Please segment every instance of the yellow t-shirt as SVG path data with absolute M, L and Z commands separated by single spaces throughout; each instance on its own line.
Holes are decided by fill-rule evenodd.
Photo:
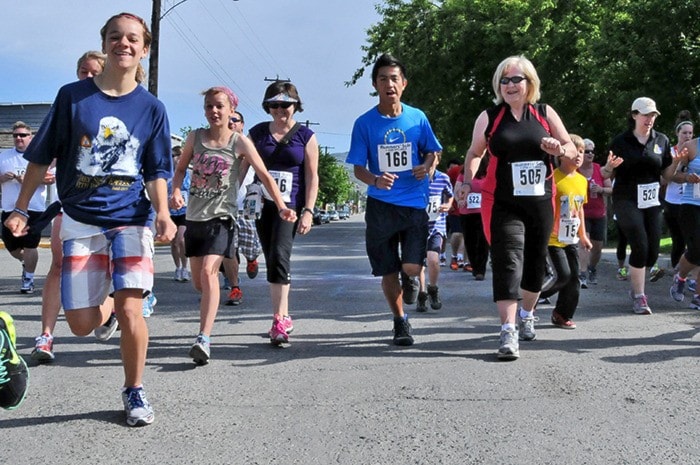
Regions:
M 576 227 L 580 209 L 587 201 L 587 196 L 588 182 L 586 178 L 576 171 L 566 175 L 558 168 L 554 170 L 553 176 L 556 187 L 556 195 L 554 205 L 555 209 L 554 214 L 554 225 L 548 246 L 565 247 L 569 245 L 578 243 L 579 239 L 578 235 L 578 231 L 581 226 L 580 224 Z M 562 242 L 563 238 L 567 242 Z

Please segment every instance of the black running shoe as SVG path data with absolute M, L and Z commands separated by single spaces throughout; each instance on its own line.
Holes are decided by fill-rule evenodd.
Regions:
M 402 317 L 394 317 L 394 336 L 393 341 L 395 345 L 404 346 L 409 346 L 414 344 L 414 340 L 411 334 L 412 333 L 412 329 L 407 317 L 408 316 Z
M 407 305 L 411 305 L 415 303 L 418 295 L 419 289 L 419 285 L 417 277 L 409 277 L 406 273 L 401 272 L 401 280 L 403 296 L 403 302 Z
M 29 374 L 27 366 L 24 360 L 17 353 L 15 347 L 16 336 L 15 329 L 12 317 L 7 312 L 0 312 L 0 407 L 8 410 L 12 410 L 18 408 L 24 400 L 27 391 Z

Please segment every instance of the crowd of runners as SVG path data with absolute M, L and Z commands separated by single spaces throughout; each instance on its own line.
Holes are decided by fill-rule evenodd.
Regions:
M 14 148 L 0 154 L 3 240 L 9 253 L 22 265 L 20 293 L 33 294 L 38 245 L 42 230 L 52 221 L 52 262 L 43 292 L 42 327 L 31 356 L 39 362 L 53 361 L 53 332 L 61 307 L 73 334 L 108 340 L 119 327 L 124 377 L 122 396 L 128 426 L 152 424 L 155 414 L 142 386 L 149 332 L 145 320 L 155 308 L 153 241 L 171 242 L 174 281 L 190 283 L 199 296 L 199 325 L 188 353 L 196 365 L 207 365 L 211 357 L 214 326 L 220 302 L 220 274 L 229 292 L 226 304 L 239 305 L 243 298 L 238 273 L 244 259 L 247 276 L 257 276 L 259 254 L 264 255 L 272 312 L 269 340 L 274 345 L 287 344 L 294 326 L 289 309 L 292 246 L 296 235 L 310 232 L 318 193 L 318 142 L 312 130 L 293 119 L 304 108 L 298 89 L 290 82 L 276 81 L 265 89 L 261 107 L 272 118 L 245 131 L 237 96 L 225 86 L 213 87 L 202 92 L 207 127 L 191 131 L 182 147 L 172 147 L 166 107 L 140 85 L 145 76 L 140 61 L 147 56 L 152 38 L 145 21 L 130 12 L 112 16 L 100 31 L 103 53 L 89 52 L 78 61 L 78 81 L 63 86 L 37 134 L 22 121 L 13 125 Z M 629 110 L 629 125 L 596 157 L 594 142 L 568 132 L 557 110 L 540 101 L 540 80 L 532 63 L 523 56 L 509 56 L 496 67 L 492 82 L 495 105 L 477 116 L 465 160 L 453 159 L 444 172 L 439 170 L 443 149 L 424 112 L 401 101 L 408 82 L 405 65 L 391 54 L 382 54 L 373 65 L 371 79 L 379 102 L 355 120 L 346 162 L 353 166 L 355 178 L 367 185 L 365 246 L 372 274 L 381 278 L 381 288 L 394 321 L 393 344 L 410 347 L 415 341 L 406 306 L 415 304 L 417 313 L 442 307 L 438 281 L 443 266 L 482 282 L 490 269 L 495 308 L 500 318 L 500 341 L 495 355 L 502 361 L 520 358 L 520 342 L 537 339 L 538 306 L 557 295 L 550 319 L 554 326 L 571 331 L 582 289 L 598 284 L 597 267 L 607 232 L 608 204 L 612 205 L 620 241 L 618 279 L 629 281 L 632 312 L 651 315 L 644 282 L 658 279 L 666 270 L 657 263 L 664 217 L 673 239 L 670 270 L 674 275 L 670 298 L 681 302 L 690 289 L 692 308 L 700 309 L 694 278 L 700 259 L 700 165 L 691 114 L 681 111 L 675 129 L 676 145 L 653 127 L 660 112 L 652 98 L 636 97 Z M 0 312 L 0 407 L 17 409 L 27 393 L 27 365 L 15 349 L 16 336 L 11 315 Z M 54 185 L 59 200 L 46 207 L 48 189 Z

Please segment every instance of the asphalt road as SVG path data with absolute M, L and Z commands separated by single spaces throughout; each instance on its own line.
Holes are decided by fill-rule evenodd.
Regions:
M 167 247 L 157 248 L 156 311 L 149 321 L 151 340 L 144 382 L 157 419 L 152 426 L 131 429 L 125 425 L 119 390 L 123 379 L 117 338 L 104 343 L 71 335 L 62 316 L 56 332 L 55 363 L 30 367 L 30 390 L 24 404 L 16 411 L 0 411 L 0 464 L 191 464 L 196 463 L 263 464 L 700 464 L 698 389 L 699 313 L 673 301 L 668 297 L 669 277 L 647 285 L 652 316 L 633 315 L 625 284 L 615 279 L 614 256 L 607 250 L 599 269 L 600 284 L 583 291 L 574 332 L 555 328 L 549 322 L 550 305 L 539 308 L 538 340 L 522 344 L 520 361 L 497 362 L 498 320 L 491 298 L 491 273 L 484 282 L 475 282 L 467 273 L 444 270 L 439 284 L 444 308 L 421 315 L 410 310 L 417 344 L 398 348 L 391 344 L 391 319 L 377 278 L 371 277 L 365 253 L 362 216 L 315 227 L 309 236 L 296 238 L 294 254 L 291 307 L 296 326 L 288 348 L 273 348 L 265 337 L 272 317 L 263 264 L 259 278 L 243 281 L 244 303 L 238 307 L 221 306 L 212 341 L 212 364 L 196 368 L 187 353 L 198 329 L 198 303 L 190 284 L 172 282 L 172 264 Z M 12 312 L 17 324 L 19 352 L 28 359 L 40 326 L 40 293 L 28 296 L 18 294 L 20 266 L 0 250 L 0 308 Z M 38 275 L 45 274 L 50 259 L 48 249 L 42 249 Z

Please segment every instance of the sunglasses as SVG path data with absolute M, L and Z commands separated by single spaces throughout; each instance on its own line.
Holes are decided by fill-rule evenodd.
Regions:
M 518 84 L 523 81 L 527 81 L 527 78 L 523 76 L 514 76 L 510 77 L 502 77 L 499 81 L 501 85 L 507 85 L 511 82 L 515 84 Z
M 234 117 L 230 118 L 230 120 L 232 123 L 237 123 L 242 122 L 240 121 L 242 120 L 237 118 Z
M 30 134 L 28 133 L 14 133 L 13 132 L 12 137 L 25 138 L 30 136 Z
M 584 153 L 589 154 L 594 154 L 594 151 L 592 150 L 584 150 Z
M 273 102 L 267 104 L 268 108 L 272 109 L 276 109 L 281 108 L 286 109 L 293 105 L 293 103 L 291 102 Z

